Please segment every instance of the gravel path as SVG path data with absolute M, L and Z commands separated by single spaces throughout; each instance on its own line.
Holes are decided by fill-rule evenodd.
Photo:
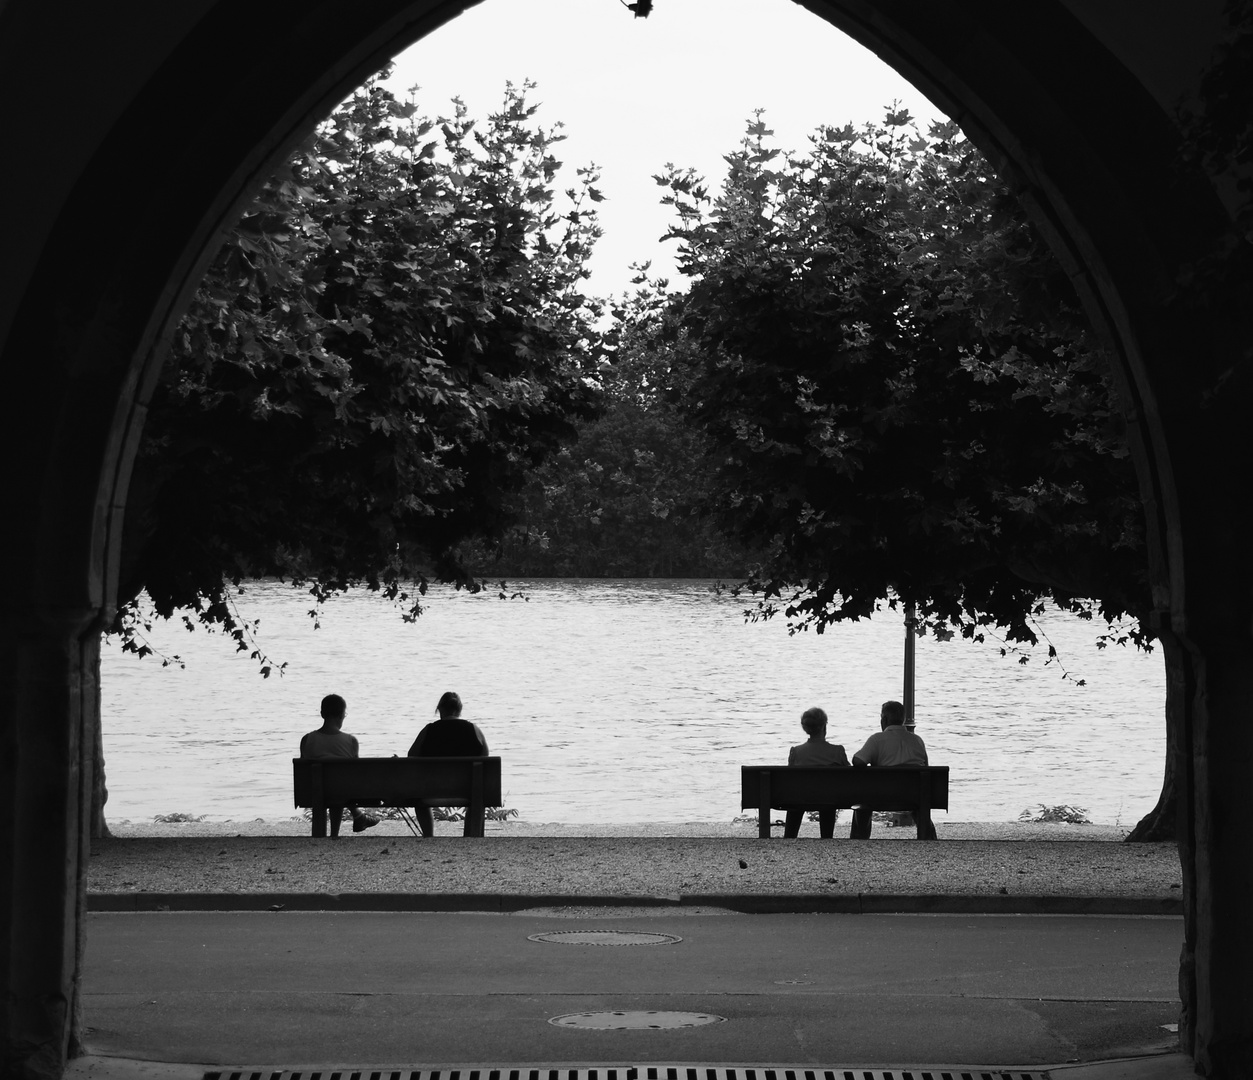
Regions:
M 877 827 L 873 842 L 822 841 L 804 834 L 817 828 L 808 824 L 799 841 L 759 840 L 752 825 L 669 824 L 588 827 L 490 823 L 484 841 L 464 841 L 457 825 L 438 825 L 435 839 L 417 839 L 392 822 L 336 841 L 311 839 L 302 819 L 284 822 L 204 823 L 160 826 L 113 823 L 114 839 L 93 841 L 88 883 L 91 893 L 484 893 L 586 896 L 666 896 L 721 894 L 904 894 L 1110 897 L 1178 899 L 1181 879 L 1173 844 L 1122 844 L 1120 831 L 1087 826 L 964 825 L 940 822 L 938 844 L 912 843 L 913 830 Z

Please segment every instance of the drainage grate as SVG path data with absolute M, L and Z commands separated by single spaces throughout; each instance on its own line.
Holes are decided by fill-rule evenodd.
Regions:
M 921 1067 L 874 1069 L 840 1067 L 811 1069 L 755 1067 L 712 1067 L 642 1065 L 590 1068 L 541 1068 L 477 1067 L 434 1069 L 410 1068 L 392 1069 L 350 1068 L 283 1070 L 216 1070 L 204 1073 L 204 1080 L 1049 1080 L 1049 1071 L 994 1068 Z
M 682 940 L 680 936 L 662 933 L 617 931 L 613 930 L 573 930 L 571 931 L 553 931 L 529 935 L 528 940 L 549 943 L 601 946 L 659 945 L 678 943 Z
M 600 1030 L 667 1030 L 696 1027 L 725 1021 L 725 1017 L 702 1013 L 650 1010 L 588 1012 L 562 1015 L 548 1020 L 549 1024 L 561 1027 Z

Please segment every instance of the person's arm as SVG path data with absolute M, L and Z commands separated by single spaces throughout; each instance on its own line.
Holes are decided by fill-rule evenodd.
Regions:
M 348 736 L 350 741 L 351 757 L 356 759 L 359 755 L 359 744 L 357 738 L 353 736 Z
M 482 756 L 489 756 L 488 744 L 482 732 L 477 725 L 472 725 L 481 747 Z
M 855 753 L 852 759 L 852 765 L 859 767 L 865 767 L 874 765 L 874 752 L 873 748 L 874 738 L 872 735 L 866 742 L 860 750 Z
M 797 748 L 793 746 L 789 751 L 788 766 L 791 767 L 796 765 L 796 756 Z
M 299 756 L 302 758 L 308 758 L 313 755 L 309 752 L 310 734 L 307 734 L 301 738 Z

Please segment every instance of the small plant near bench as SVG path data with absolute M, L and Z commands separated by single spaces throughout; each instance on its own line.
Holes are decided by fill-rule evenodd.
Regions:
M 204 820 L 207 815 L 195 815 L 179 812 L 160 815 L 154 815 L 153 819 L 155 823 L 165 824 L 188 823 L 196 823 Z
M 464 820 L 464 811 L 454 808 L 436 806 L 431 808 L 433 818 L 439 821 L 456 822 Z M 485 820 L 498 821 L 508 821 L 510 817 L 516 817 L 520 814 L 516 809 L 500 807 L 485 807 Z
M 1043 804 L 1038 804 L 1038 811 L 1034 811 L 1030 808 L 1023 810 L 1018 817 L 1020 821 L 1028 823 L 1061 823 L 1081 825 L 1088 825 L 1093 824 L 1087 815 L 1086 808 L 1081 808 L 1069 805 L 1058 805 L 1047 807 Z

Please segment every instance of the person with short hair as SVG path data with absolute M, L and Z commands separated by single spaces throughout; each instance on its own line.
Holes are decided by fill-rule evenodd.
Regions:
M 462 718 L 462 701 L 457 693 L 449 691 L 441 695 L 436 707 L 439 718 L 423 727 L 408 752 L 409 757 L 486 757 L 489 753 L 487 742 L 481 730 L 471 722 Z M 433 834 L 433 815 L 430 807 L 420 805 L 413 808 L 422 836 L 430 838 Z M 464 825 L 464 835 L 476 835 L 467 809 Z
M 857 767 L 925 766 L 929 764 L 925 745 L 922 739 L 904 726 L 905 716 L 904 706 L 900 701 L 892 700 L 882 703 L 880 719 L 881 731 L 870 736 L 863 747 L 854 754 L 852 764 Z M 867 839 L 871 836 L 873 818 L 871 809 L 857 809 L 853 811 L 850 839 Z M 918 839 L 936 839 L 936 830 L 929 814 L 914 813 Z
M 342 731 L 342 726 L 347 712 L 345 699 L 337 694 L 328 694 L 322 699 L 320 711 L 323 719 L 322 727 L 306 734 L 300 742 L 300 757 L 307 759 L 357 758 L 359 754 L 358 739 Z M 364 812 L 354 805 L 349 805 L 354 832 L 360 832 L 379 824 L 380 818 Z M 328 807 L 330 837 L 338 838 L 344 807 Z
M 812 707 L 803 712 L 800 724 L 808 736 L 808 741 L 790 748 L 788 766 L 848 766 L 849 762 L 843 745 L 829 743 L 826 739 L 828 719 L 824 709 Z M 833 838 L 836 813 L 835 807 L 819 807 L 817 811 L 819 820 L 819 833 L 821 838 Z M 806 811 L 802 809 L 786 810 L 784 838 L 797 838 Z

